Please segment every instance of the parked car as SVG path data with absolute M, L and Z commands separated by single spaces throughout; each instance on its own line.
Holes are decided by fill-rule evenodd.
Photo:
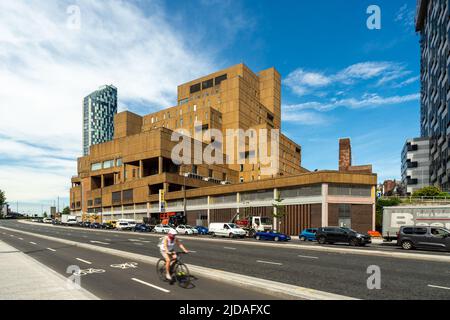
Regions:
M 53 221 L 51 218 L 44 218 L 42 222 L 45 223 L 51 224 Z
M 91 223 L 89 227 L 91 228 L 98 229 L 102 228 L 102 225 L 100 223 L 96 222 L 92 223 Z
M 91 226 L 89 225 L 92 224 L 88 221 L 82 222 L 82 225 L 80 226 L 85 227 L 87 228 Z
M 371 237 L 368 235 L 359 233 L 349 228 L 339 227 L 322 227 L 317 230 L 316 234 L 316 238 L 319 244 L 331 243 L 329 244 L 338 243 L 347 243 L 353 246 L 363 246 L 367 244 L 371 243 Z
M 133 229 L 133 231 L 138 232 L 149 232 L 151 231 L 151 227 L 145 224 L 141 223 L 140 224 L 136 224 Z
M 192 229 L 185 225 L 180 225 L 178 226 L 177 226 L 175 230 L 180 234 L 190 235 L 194 234 L 194 231 Z
M 299 235 L 299 239 L 303 241 L 316 241 L 316 236 L 317 228 L 306 228 L 308 229 L 304 229 Z
M 233 223 L 212 223 L 209 225 L 209 229 L 210 233 L 213 237 L 218 236 L 223 236 L 231 238 L 235 237 L 239 237 L 244 238 L 247 234 L 245 230 L 241 228 L 237 225 Z
M 116 229 L 121 230 L 131 230 L 135 227 L 136 223 L 137 222 L 133 219 L 118 219 L 116 225 Z
M 258 240 L 264 240 L 283 241 L 287 241 L 291 240 L 291 237 L 285 234 L 275 231 L 271 231 L 273 230 L 269 231 L 259 231 L 255 233 L 255 239 Z
M 209 233 L 209 231 L 207 227 L 201 226 L 195 226 L 194 228 L 197 230 L 200 235 L 205 235 Z
M 173 229 L 168 225 L 158 224 L 158 226 L 157 224 L 153 230 L 153 232 L 160 233 L 166 233 L 171 229 Z
M 446 229 L 442 227 L 420 226 L 401 226 L 399 231 L 397 244 L 400 245 L 403 249 L 408 250 L 416 248 L 424 249 L 439 250 L 445 250 L 450 251 L 450 230 Z
M 38 218 L 33 218 L 32 217 L 31 222 L 38 222 L 41 220 Z
M 102 223 L 101 226 L 102 229 L 114 229 L 114 225 L 112 223 L 104 222 L 106 223 Z

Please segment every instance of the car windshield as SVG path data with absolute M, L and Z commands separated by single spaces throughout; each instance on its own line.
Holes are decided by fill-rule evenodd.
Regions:
M 341 227 L 341 229 L 342 229 L 349 232 L 356 233 L 358 232 L 354 230 L 346 227 Z
M 236 224 L 230 223 L 232 224 L 228 224 L 230 228 L 236 229 L 239 228 Z

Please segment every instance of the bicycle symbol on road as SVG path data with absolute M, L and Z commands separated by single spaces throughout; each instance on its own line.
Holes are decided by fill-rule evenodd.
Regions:
M 73 273 L 74 276 L 81 276 L 89 274 L 99 273 L 103 273 L 106 271 L 102 269 L 98 269 L 88 268 L 90 269 L 85 269 L 79 270 Z
M 133 268 L 137 268 L 138 263 L 134 262 L 128 262 L 120 264 L 115 264 L 109 265 L 113 268 L 126 269 Z

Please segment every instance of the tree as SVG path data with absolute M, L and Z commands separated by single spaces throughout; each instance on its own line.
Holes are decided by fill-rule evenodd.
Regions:
M 377 231 L 381 231 L 382 225 L 383 212 L 383 208 L 389 206 L 396 206 L 400 204 L 401 203 L 400 199 L 396 198 L 386 199 L 382 199 L 378 198 L 376 201 L 376 229 Z
M 60 214 L 65 215 L 69 215 L 70 213 L 70 209 L 67 205 L 62 211 L 62 213 Z
M 428 186 L 415 191 L 412 195 L 414 197 L 449 197 L 449 194 L 441 191 L 440 188 L 439 188 L 435 186 Z
M 47 218 L 48 214 L 47 216 L 47 212 L 44 212 L 43 215 L 44 218 Z
M 2 211 L 3 213 L 3 207 L 7 204 L 6 199 L 6 197 L 4 191 L 0 190 L 0 217 L 1 219 L 3 215 Z
M 272 215 L 277 221 L 278 227 L 275 223 L 274 228 L 276 232 L 280 229 L 281 223 L 282 218 L 286 215 L 285 205 L 281 204 L 284 199 L 281 199 L 280 192 L 278 191 L 275 200 L 274 198 L 273 206 Z

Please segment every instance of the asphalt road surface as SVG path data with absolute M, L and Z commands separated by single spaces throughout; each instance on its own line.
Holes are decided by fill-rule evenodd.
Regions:
M 112 255 L 60 243 L 14 232 L 5 231 L 0 229 L 0 239 L 10 245 L 39 261 L 65 277 L 69 277 L 72 273 L 68 271 L 69 266 L 77 266 L 81 272 L 80 282 L 81 286 L 101 299 L 149 299 L 153 300 L 184 299 L 200 300 L 223 299 L 228 300 L 251 299 L 260 300 L 275 299 L 275 297 L 254 291 L 240 288 L 236 291 L 236 287 L 220 282 L 193 276 L 191 286 L 187 288 L 182 288 L 177 285 L 162 281 L 157 277 L 155 265 L 132 261 Z
M 369 255 L 356 255 L 349 252 L 337 253 L 288 248 L 282 243 L 277 243 L 275 247 L 257 246 L 248 241 L 231 242 L 226 239 L 222 241 L 201 241 L 186 237 L 182 241 L 193 253 L 183 257 L 184 263 L 191 264 L 271 280 L 362 299 L 450 299 L 450 265 L 445 262 L 438 262 Z M 160 257 L 157 245 L 160 235 L 95 230 L 76 227 L 68 228 L 38 224 L 27 224 L 16 221 L 1 221 L 0 226 L 91 244 L 154 257 Z M 137 286 L 142 290 L 150 290 L 131 280 L 127 272 L 136 272 L 143 280 L 160 286 L 152 265 L 140 266 L 135 270 L 110 270 L 109 263 L 120 263 L 122 259 L 89 250 L 64 247 L 65 257 L 42 258 L 41 262 L 48 265 L 53 262 L 55 267 L 58 263 L 54 259 L 62 259 L 58 271 L 67 267 L 80 250 L 85 254 L 88 261 L 95 260 L 95 267 L 107 270 L 104 274 L 90 274 L 88 279 L 109 278 L 106 274 L 116 275 L 107 281 L 99 281 L 97 285 L 86 282 L 86 288 L 101 298 L 134 298 L 135 292 L 124 288 Z M 232 288 L 203 279 L 197 279 L 198 287 L 212 288 L 203 296 L 210 298 L 227 299 L 229 294 L 234 299 L 241 298 L 235 295 Z M 370 275 L 367 271 L 369 266 L 379 266 L 381 273 L 381 289 L 367 289 L 367 280 Z M 177 298 L 202 299 L 200 290 L 191 289 L 191 294 L 180 293 L 171 286 L 171 291 Z M 14 246 L 19 244 L 13 237 L 2 235 L 10 232 L 0 229 L 0 239 Z M 243 294 L 242 298 L 259 299 L 252 290 Z M 167 299 L 161 292 L 153 293 L 162 299 Z M 382 250 L 393 251 L 400 250 L 392 246 Z M 51 251 L 41 250 L 43 256 L 48 256 Z M 448 255 L 448 253 L 429 253 L 433 255 Z M 149 295 L 142 298 L 154 298 Z M 118 293 L 114 293 L 116 289 L 120 289 Z M 40 257 L 37 251 L 36 258 Z

